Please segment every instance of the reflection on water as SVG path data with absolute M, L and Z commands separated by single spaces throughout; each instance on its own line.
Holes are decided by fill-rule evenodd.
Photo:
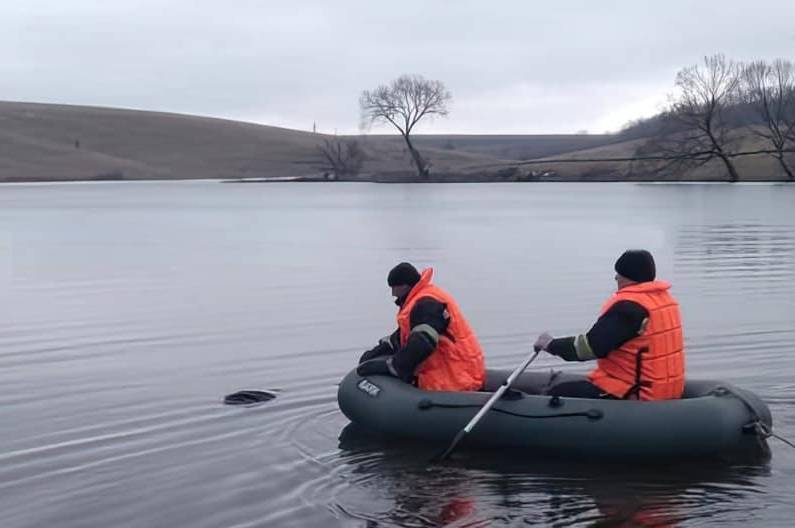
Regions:
M 769 460 L 763 457 L 737 464 L 689 462 L 685 464 L 647 465 L 634 466 L 616 463 L 603 464 L 582 462 L 572 464 L 533 456 L 527 453 L 462 452 L 443 465 L 429 465 L 432 450 L 427 446 L 413 445 L 375 435 L 350 424 L 342 430 L 339 440 L 342 461 L 349 466 L 349 477 L 361 487 L 366 487 L 385 500 L 381 510 L 355 511 L 341 503 L 337 508 L 352 517 L 367 520 L 366 526 L 401 526 L 434 527 L 451 523 L 455 526 L 680 526 L 690 520 L 701 519 L 716 509 L 728 516 L 735 507 L 739 513 L 762 494 L 760 479 L 770 474 Z
M 211 182 L 147 182 L 82 185 L 0 186 L 0 518 L 2 528 L 184 527 L 431 526 L 790 526 L 795 515 L 795 451 L 771 439 L 772 459 L 712 467 L 699 461 L 673 467 L 598 465 L 532 458 L 523 453 L 460 450 L 443 466 L 426 465 L 440 447 L 363 439 L 350 431 L 335 401 L 336 385 L 364 350 L 393 329 L 395 312 L 385 281 L 387 270 L 402 259 L 435 268 L 435 282 L 455 295 L 481 339 L 489 368 L 515 368 L 541 330 L 561 335 L 585 331 L 614 287 L 613 262 L 626 247 L 646 247 L 656 255 L 660 277 L 671 281 L 684 317 L 688 374 L 693 377 L 726 380 L 760 395 L 769 404 L 777 434 L 795 439 L 795 269 L 795 186 L 695 185 L 366 185 L 346 184 L 222 185 Z M 275 399 L 253 407 L 223 405 L 223 396 L 242 389 L 275 391 Z M 589 367 L 544 355 L 531 368 L 583 372 Z

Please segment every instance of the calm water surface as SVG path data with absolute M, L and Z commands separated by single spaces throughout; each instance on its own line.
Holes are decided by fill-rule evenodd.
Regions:
M 336 406 L 336 384 L 364 350 L 393 328 L 394 309 L 385 283 L 386 271 L 401 259 L 436 268 L 436 282 L 454 293 L 482 339 L 490 367 L 512 368 L 521 362 L 539 331 L 568 334 L 586 330 L 613 287 L 612 261 L 626 247 L 647 247 L 657 255 L 659 275 L 671 281 L 684 310 L 689 375 L 727 380 L 759 393 L 770 405 L 778 434 L 795 440 L 795 185 L 699 185 L 563 184 L 432 185 L 308 184 L 240 185 L 196 182 L 0 186 L 0 527 L 39 527 L 480 526 L 791 526 L 795 511 L 795 450 L 773 439 L 770 461 L 719 465 L 693 462 L 665 467 L 571 463 L 464 450 L 445 466 L 425 467 L 433 447 L 372 440 L 351 428 Z M 222 395 L 244 388 L 278 390 L 277 399 L 245 409 L 221 405 Z M 562 361 L 547 356 L 531 368 L 561 368 Z

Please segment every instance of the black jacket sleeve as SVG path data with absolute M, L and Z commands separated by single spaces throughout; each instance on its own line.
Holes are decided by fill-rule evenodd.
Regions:
M 439 339 L 446 331 L 449 324 L 449 315 L 444 304 L 430 297 L 425 297 L 418 300 L 414 306 L 409 316 L 411 330 L 405 347 L 397 351 L 392 358 L 392 366 L 398 377 L 407 381 L 412 381 L 418 366 L 433 353 L 436 348 Z
M 399 329 L 390 335 L 381 338 L 376 346 L 364 352 L 359 360 L 360 364 L 366 361 L 380 357 L 393 355 L 399 349 L 400 345 Z
M 630 301 L 619 301 L 600 317 L 588 332 L 583 336 L 568 337 L 555 339 L 548 346 L 548 352 L 558 356 L 567 361 L 581 361 L 606 357 L 610 351 L 614 350 L 642 333 L 649 315 L 647 310 L 637 303 Z

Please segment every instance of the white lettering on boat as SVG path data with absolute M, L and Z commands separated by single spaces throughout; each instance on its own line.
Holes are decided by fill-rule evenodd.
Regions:
M 358 388 L 372 397 L 377 397 L 381 390 L 380 388 L 366 379 L 362 379 L 357 386 Z

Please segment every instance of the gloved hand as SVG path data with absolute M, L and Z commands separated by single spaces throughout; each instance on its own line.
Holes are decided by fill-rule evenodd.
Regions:
M 546 350 L 551 342 L 554 338 L 548 332 L 544 332 L 539 335 L 534 344 L 534 351 Z
M 372 359 L 359 364 L 356 371 L 359 376 L 378 375 L 393 375 L 389 367 L 388 360 L 390 359 L 386 357 L 379 357 L 381 358 Z
M 359 360 L 359 364 L 379 357 L 389 355 L 393 353 L 392 347 L 388 340 L 382 339 L 376 346 L 369 350 L 365 351 L 362 355 Z

